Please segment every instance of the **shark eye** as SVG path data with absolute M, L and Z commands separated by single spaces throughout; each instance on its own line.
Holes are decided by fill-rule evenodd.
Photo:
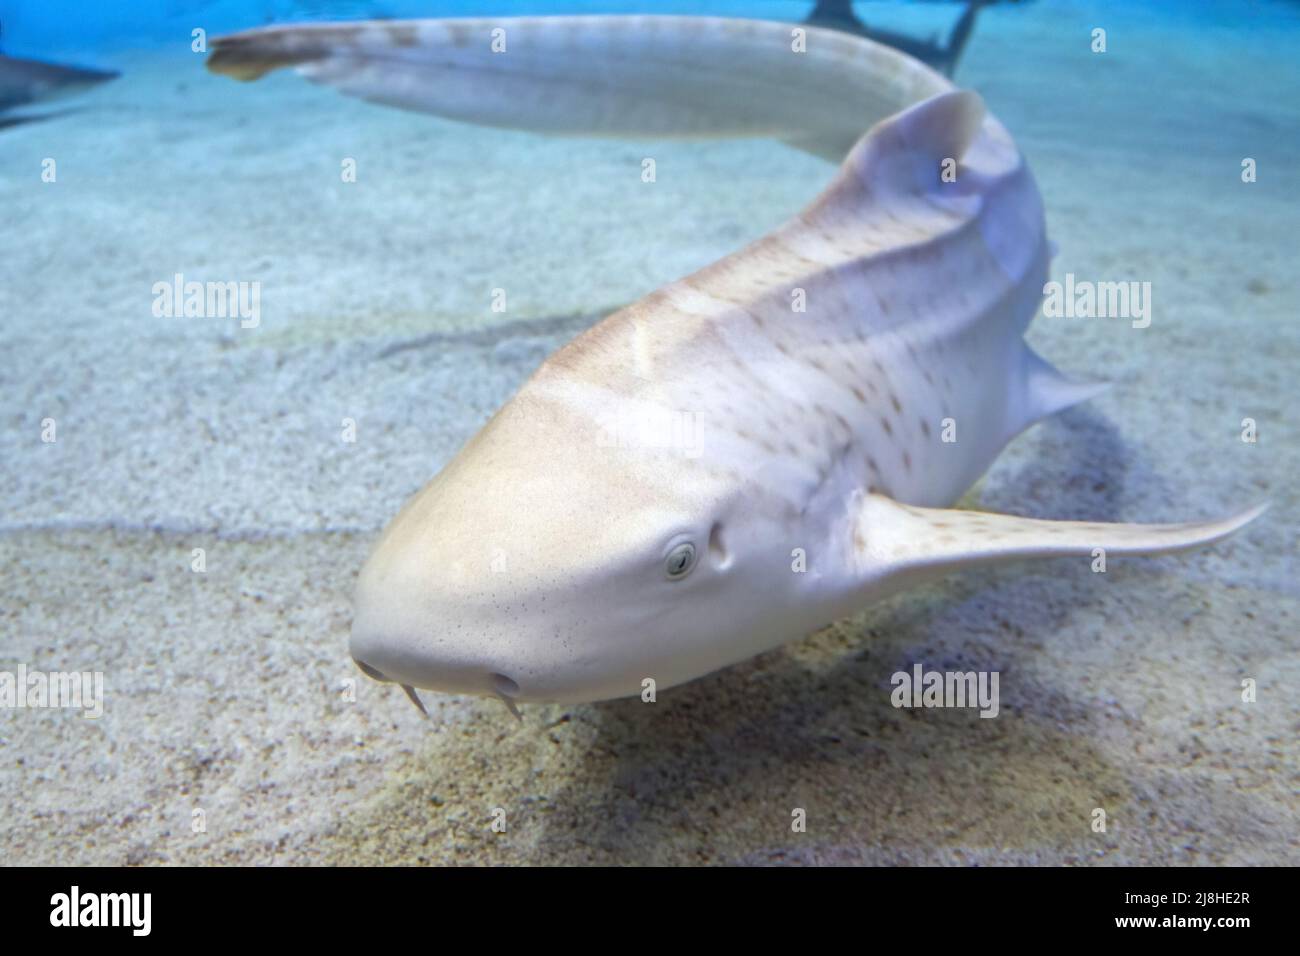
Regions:
M 682 542 L 675 546 L 667 555 L 665 565 L 667 577 L 671 580 L 678 580 L 688 575 L 696 563 L 696 548 L 691 542 Z

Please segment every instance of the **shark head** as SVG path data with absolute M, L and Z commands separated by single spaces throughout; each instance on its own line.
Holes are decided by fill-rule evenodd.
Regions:
M 350 651 L 363 671 L 374 678 L 442 692 L 504 697 L 508 702 L 581 702 L 627 696 L 683 682 L 756 653 L 755 641 L 776 645 L 802 622 L 786 621 L 792 601 L 789 547 L 779 547 L 784 511 L 755 502 L 752 493 L 703 457 L 618 441 L 591 416 L 524 389 L 390 523 L 358 577 Z

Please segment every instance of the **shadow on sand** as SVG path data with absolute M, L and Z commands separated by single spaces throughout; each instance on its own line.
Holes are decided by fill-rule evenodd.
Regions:
M 495 862 L 995 863 L 1002 861 L 1080 862 L 1115 850 L 1117 837 L 1089 830 L 1093 807 L 1124 808 L 1141 802 L 1130 767 L 1117 767 L 1095 744 L 1104 722 L 1137 720 L 1088 681 L 1085 654 L 1122 635 L 1085 629 L 1071 634 L 1090 643 L 1073 651 L 1056 639 L 1076 615 L 1095 614 L 1100 600 L 1088 562 L 1063 562 L 971 572 L 901 595 L 788 646 L 662 694 L 653 706 L 635 700 L 533 710 L 520 730 L 502 729 L 501 716 L 485 703 L 469 727 L 441 736 L 419 755 L 417 778 L 404 777 L 370 812 L 389 832 L 382 845 L 395 846 L 450 826 L 458 859 Z M 982 503 L 1006 511 L 1017 501 L 1050 501 L 1058 516 L 1116 520 L 1121 510 L 1129 461 L 1117 430 L 1100 415 L 1081 408 L 1041 427 L 1030 455 Z M 929 669 L 998 672 L 1001 705 L 997 719 L 981 719 L 974 709 L 896 709 L 891 702 L 891 676 L 918 663 Z M 476 809 L 514 794 L 510 837 L 487 837 Z M 1158 577 L 1138 575 L 1105 584 L 1125 600 L 1165 601 Z M 807 812 L 807 833 L 792 833 L 792 811 Z M 440 793 L 432 806 L 418 794 Z M 447 813 L 450 803 L 475 811 Z

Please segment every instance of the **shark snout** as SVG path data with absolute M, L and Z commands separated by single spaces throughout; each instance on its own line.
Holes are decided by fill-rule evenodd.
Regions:
M 353 655 L 354 663 L 363 674 L 379 683 L 394 683 L 446 693 L 513 698 L 520 696 L 522 692 L 519 683 L 505 674 L 483 666 L 463 668 L 437 667 L 426 664 L 415 668 L 407 667 L 393 670 L 392 675 Z
M 374 633 L 368 630 L 363 619 L 354 623 L 349 649 L 354 662 L 360 671 L 373 680 L 447 693 L 516 698 L 522 694 L 520 686 L 503 664 L 475 656 L 457 657 L 451 654 L 440 656 L 436 653 L 437 640 L 413 641 Z

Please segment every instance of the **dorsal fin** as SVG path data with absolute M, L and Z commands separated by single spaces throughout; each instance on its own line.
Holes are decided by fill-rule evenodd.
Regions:
M 942 163 L 946 160 L 960 161 L 978 134 L 985 115 L 984 103 L 977 93 L 967 90 L 955 90 L 935 95 L 877 124 L 863 137 L 846 158 L 844 166 L 877 190 L 892 183 L 901 191 L 929 190 L 941 184 Z

